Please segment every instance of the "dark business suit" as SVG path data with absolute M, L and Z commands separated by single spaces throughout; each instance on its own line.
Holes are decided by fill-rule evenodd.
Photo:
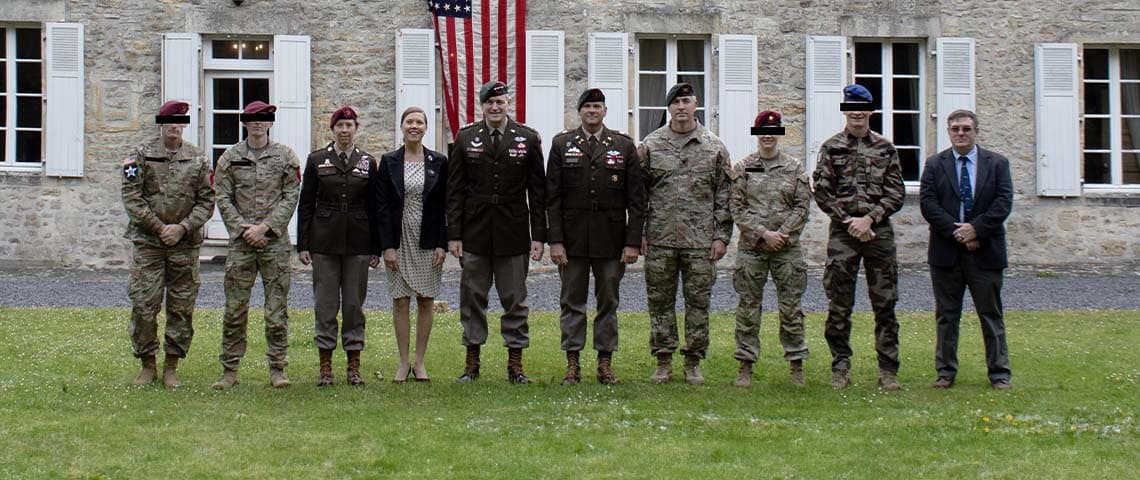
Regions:
M 1012 208 L 1013 191 L 1009 162 L 1004 156 L 978 147 L 972 214 L 965 220 L 974 227 L 980 246 L 972 252 L 954 239 L 955 223 L 962 223 L 959 214 L 961 203 L 959 184 L 961 165 L 953 149 L 947 149 L 927 159 L 921 180 L 920 201 L 922 215 L 930 225 L 928 256 L 936 305 L 937 336 L 935 366 L 939 376 L 954 380 L 958 368 L 957 349 L 963 294 L 968 287 L 981 323 L 990 381 L 1007 380 L 1011 377 L 1000 292 L 1007 261 L 1004 223 Z
M 374 192 L 379 227 L 380 251 L 391 248 L 399 250 L 400 246 L 405 193 L 404 178 L 404 161 L 405 147 L 382 155 Z M 448 170 L 448 158 L 440 153 L 424 148 L 425 185 L 423 193 L 424 197 L 420 235 L 420 245 L 404 247 L 427 249 L 447 249 L 446 201 Z

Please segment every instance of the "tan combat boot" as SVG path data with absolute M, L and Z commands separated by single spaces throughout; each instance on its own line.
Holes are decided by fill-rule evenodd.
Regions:
M 363 386 L 365 382 L 363 380 L 360 374 L 360 357 L 361 351 L 357 350 L 346 351 L 347 361 L 346 374 L 348 384 L 354 386 Z
M 522 349 L 516 348 L 512 348 L 508 350 L 507 378 L 509 382 L 513 384 L 529 384 L 530 382 L 529 378 L 524 374 L 522 364 Z
M 156 380 L 157 375 L 156 358 L 154 355 L 141 356 L 140 358 L 142 366 L 139 373 L 133 381 L 133 385 L 140 386 L 149 384 Z
M 319 375 L 317 383 L 317 387 L 330 386 L 334 383 L 332 365 L 332 358 L 333 350 L 329 349 L 319 349 Z
M 282 368 L 270 368 L 269 381 L 273 388 L 284 388 L 289 386 L 290 382 Z
M 750 387 L 752 382 L 753 368 L 753 362 L 744 360 L 741 360 L 737 376 L 733 384 L 738 387 Z
M 567 367 L 566 373 L 562 381 L 562 385 L 575 385 L 579 383 L 581 378 L 581 372 L 579 360 L 580 352 L 576 351 L 566 351 Z
M 619 383 L 619 381 L 612 370 L 612 358 L 613 352 L 599 352 L 598 355 L 597 378 L 599 383 L 607 385 L 615 385 Z
M 225 369 L 221 378 L 210 386 L 211 388 L 217 390 L 222 390 L 230 388 L 239 384 L 240 383 L 237 369 L 236 370 Z
M 167 354 L 165 357 L 163 373 L 163 382 L 166 388 L 171 389 L 176 389 L 182 386 L 176 372 L 180 358 L 175 355 Z
M 702 385 L 704 382 L 704 378 L 699 368 L 700 358 L 694 355 L 689 355 L 685 357 L 685 363 L 684 370 L 686 382 L 692 385 Z
M 896 391 L 902 388 L 898 381 L 896 372 L 880 369 L 878 383 L 884 391 Z
M 656 384 L 663 384 L 672 380 L 672 353 L 662 353 L 657 355 L 657 366 L 650 378 L 651 383 Z
M 790 360 L 790 384 L 797 386 L 802 386 L 806 385 L 806 382 L 802 366 L 802 359 Z
M 831 380 L 831 385 L 833 389 L 842 389 L 847 388 L 850 384 L 849 370 L 845 368 L 833 370 Z

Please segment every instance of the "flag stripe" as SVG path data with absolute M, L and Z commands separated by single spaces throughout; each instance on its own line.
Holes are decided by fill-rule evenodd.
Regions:
M 465 42 L 465 70 L 466 102 L 466 124 L 475 121 L 475 103 L 471 98 L 476 95 L 475 67 L 473 61 L 474 57 L 473 48 L 473 23 L 471 19 L 466 19 L 465 24 L 464 38 Z
M 458 117 L 458 105 L 462 98 L 460 95 L 460 82 L 458 78 L 458 61 L 456 51 L 455 18 L 449 16 L 446 23 L 449 31 L 448 38 L 448 71 L 452 80 L 451 85 L 452 99 L 452 103 L 449 114 L 455 117 L 456 132 L 461 121 Z
M 480 16 L 481 18 L 481 28 L 480 32 L 482 48 L 482 73 L 481 84 L 491 80 L 492 76 L 491 71 L 491 62 L 490 58 L 491 52 L 491 33 L 490 19 L 491 17 L 490 0 L 480 0 L 481 4 Z
M 519 122 L 526 122 L 526 89 L 525 85 L 526 73 L 526 32 L 525 23 L 526 17 L 525 0 L 516 4 L 515 19 L 515 61 L 516 73 L 514 77 L 516 81 L 516 87 L 514 91 L 516 92 L 516 115 Z

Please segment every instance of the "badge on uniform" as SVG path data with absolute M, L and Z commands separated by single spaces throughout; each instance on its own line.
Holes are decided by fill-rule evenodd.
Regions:
M 615 174 L 611 176 L 611 179 L 612 183 L 616 184 L 620 183 L 620 176 L 616 174 Z
M 330 168 L 335 166 L 332 164 L 328 158 L 325 158 L 323 163 L 318 165 L 319 168 Z
M 470 143 L 471 147 L 475 148 L 479 148 L 483 146 L 483 142 L 482 141 L 479 137 L 474 137 Z
M 138 174 L 138 168 L 137 164 L 133 161 L 123 164 L 123 172 L 124 178 L 128 181 L 133 181 L 137 178 Z
M 513 158 L 525 156 L 527 153 L 526 144 L 521 142 L 516 144 L 515 148 L 508 149 L 508 155 Z
M 525 142 L 526 140 L 526 138 L 521 136 L 516 136 L 514 139 L 515 142 Z
M 615 167 L 620 166 L 624 164 L 624 158 L 621 153 L 616 150 L 610 150 L 606 152 L 605 162 L 607 166 L 611 167 Z
M 357 162 L 355 169 L 363 172 L 367 173 L 369 169 L 369 162 L 367 157 L 363 157 Z

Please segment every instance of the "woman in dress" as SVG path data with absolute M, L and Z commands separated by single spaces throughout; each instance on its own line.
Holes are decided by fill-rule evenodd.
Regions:
M 403 383 L 411 373 L 418 382 L 429 380 L 423 361 L 432 327 L 434 299 L 439 293 L 446 246 L 445 199 L 447 183 L 447 157 L 423 146 L 422 142 L 427 129 L 426 114 L 419 107 L 410 107 L 402 113 L 400 122 L 404 140 L 404 146 L 382 156 L 376 186 L 380 245 L 387 274 L 387 282 L 393 302 L 394 326 L 400 361 L 392 381 Z M 415 363 L 409 366 L 410 308 L 412 295 L 416 297 L 417 311 Z

